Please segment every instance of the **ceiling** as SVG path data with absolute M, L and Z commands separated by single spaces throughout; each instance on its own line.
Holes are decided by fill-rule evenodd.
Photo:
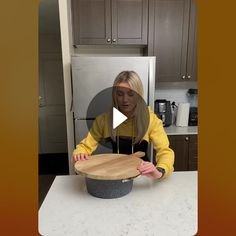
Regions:
M 42 34 L 59 34 L 60 32 L 59 13 L 58 0 L 40 0 L 39 11 L 39 33 Z

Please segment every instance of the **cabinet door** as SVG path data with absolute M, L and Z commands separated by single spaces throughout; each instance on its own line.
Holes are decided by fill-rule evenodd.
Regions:
M 106 44 L 106 43 L 110 44 L 111 36 L 111 27 L 110 0 L 72 0 L 72 14 L 74 45 L 83 44 Z
M 198 80 L 197 79 L 197 5 L 196 0 L 191 0 L 190 14 L 189 33 L 188 47 L 187 64 L 187 80 L 194 81 Z
M 174 151 L 175 155 L 174 170 L 177 171 L 187 171 L 188 169 L 188 143 L 189 141 L 188 136 L 180 135 L 172 135 L 168 136 L 170 144 L 170 148 Z
M 143 45 L 147 44 L 147 39 L 148 17 L 148 0 L 112 0 L 112 44 L 132 44 Z
M 153 55 L 157 57 L 157 69 L 158 73 L 156 73 L 158 82 L 171 82 L 182 81 L 182 77 L 186 75 L 187 46 L 188 40 L 189 17 L 190 5 L 190 0 L 149 0 L 149 39 L 148 54 Z
M 189 155 L 188 153 L 189 157 L 189 170 L 197 170 L 198 168 L 198 148 L 197 135 L 193 135 L 189 136 Z

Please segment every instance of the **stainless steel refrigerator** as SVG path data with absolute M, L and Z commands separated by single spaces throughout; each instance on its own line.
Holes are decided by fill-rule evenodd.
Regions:
M 154 108 L 155 75 L 155 70 L 156 58 L 154 57 L 83 57 L 75 55 L 76 56 L 72 56 L 72 82 L 73 106 L 74 128 L 74 132 L 75 144 L 77 144 L 84 138 L 85 138 L 88 132 L 87 122 L 93 121 L 96 117 L 87 117 L 87 112 L 88 108 L 95 96 L 105 89 L 112 87 L 115 78 L 122 70 L 132 70 L 137 72 L 142 80 L 144 91 L 144 100 L 153 110 Z M 111 97 L 102 98 L 101 104 L 95 107 L 94 108 L 94 114 L 100 114 L 104 111 L 104 107 L 108 107 L 111 103 Z M 94 153 L 103 153 L 112 152 L 111 149 L 100 144 Z M 151 162 L 153 159 L 151 150 L 153 146 L 149 146 L 149 155 Z

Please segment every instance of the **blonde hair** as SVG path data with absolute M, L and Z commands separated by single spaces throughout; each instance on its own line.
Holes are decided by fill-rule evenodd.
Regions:
M 123 71 L 119 73 L 115 79 L 113 84 L 112 101 L 114 107 L 118 107 L 118 103 L 116 97 L 116 91 L 119 84 L 123 82 L 127 82 L 132 90 L 137 94 L 139 95 L 137 99 L 137 103 L 135 108 L 134 117 L 133 131 L 135 132 L 136 136 L 134 140 L 134 144 L 142 141 L 143 138 L 146 132 L 147 127 L 143 124 L 148 124 L 149 120 L 149 112 L 148 114 L 146 109 L 145 111 L 146 106 L 145 106 L 141 103 L 144 103 L 143 98 L 143 86 L 140 78 L 138 74 L 134 71 Z M 111 136 L 114 141 L 117 133 L 117 130 L 115 129 L 116 130 L 111 129 Z M 112 127 L 112 117 L 110 118 L 111 122 L 110 127 Z

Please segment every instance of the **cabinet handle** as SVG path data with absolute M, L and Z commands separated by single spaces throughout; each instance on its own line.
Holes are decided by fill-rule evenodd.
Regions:
M 109 42 L 110 44 L 111 40 L 110 37 L 109 39 L 108 37 L 107 42 Z
M 44 97 L 40 96 L 38 98 L 39 103 L 39 107 L 45 107 L 45 102 L 44 104 L 43 98 Z
M 188 141 L 189 139 L 189 137 L 185 137 L 185 140 Z
M 116 42 L 116 39 L 115 38 L 111 41 Z
M 189 75 L 188 74 L 187 79 L 191 79 L 191 76 Z
M 184 74 L 182 77 L 183 80 L 187 78 L 186 77 Z

